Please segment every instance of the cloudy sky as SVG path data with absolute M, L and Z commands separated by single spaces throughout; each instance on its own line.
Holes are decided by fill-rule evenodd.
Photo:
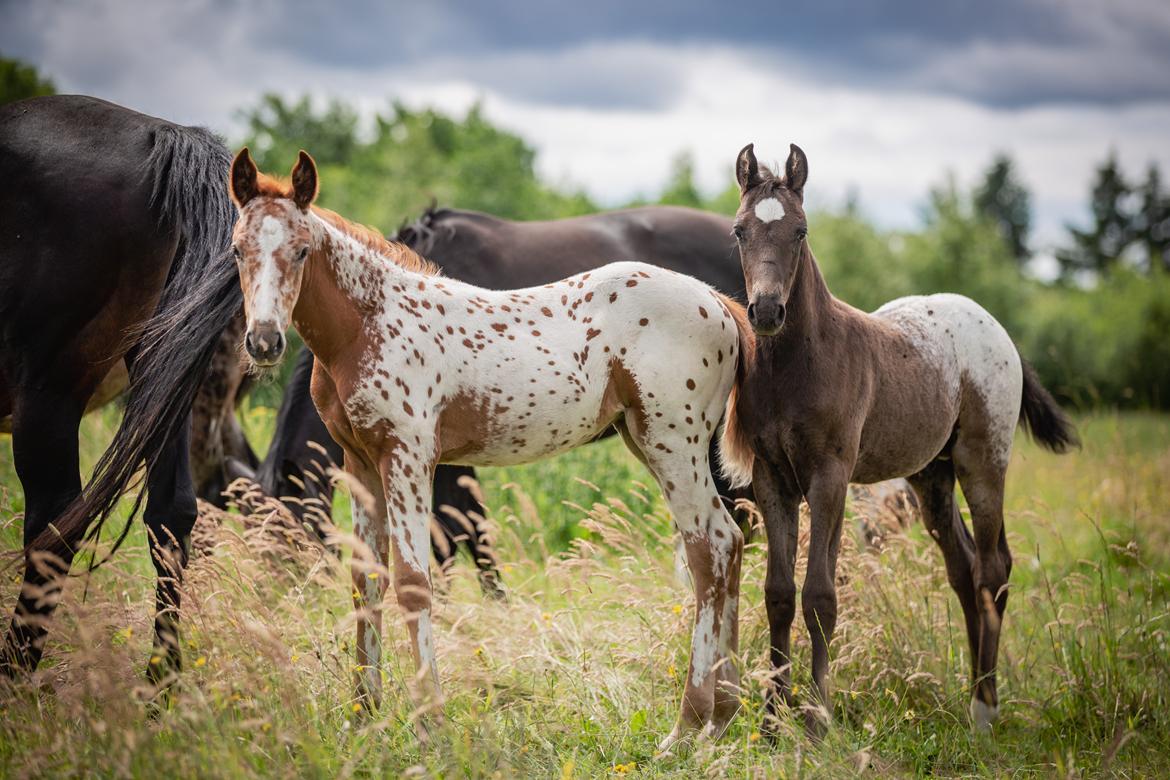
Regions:
M 355 2 L 252 0 L 0 0 L 0 53 L 29 60 L 57 81 L 59 89 L 93 94 L 176 121 L 209 125 L 231 137 L 239 135 L 236 111 L 266 91 L 343 97 L 372 112 L 393 99 L 460 112 L 479 99 L 491 119 L 521 134 L 539 149 L 539 168 L 550 180 L 583 187 L 604 205 L 659 190 L 678 151 L 694 153 L 700 184 L 712 193 L 727 183 L 736 151 L 750 140 L 764 159 L 781 159 L 792 140 L 810 155 L 809 199 L 831 206 L 856 190 L 866 213 L 887 226 L 913 226 L 927 190 L 949 171 L 969 184 L 998 149 L 1012 153 L 1036 199 L 1038 243 L 1060 241 L 1063 222 L 1082 220 L 1092 169 L 1112 147 L 1135 178 L 1152 159 L 1170 170 L 1170 5 L 1164 0 L 893 0 L 707 3 L 684 0 L 593 0 L 565 4 L 538 0 Z

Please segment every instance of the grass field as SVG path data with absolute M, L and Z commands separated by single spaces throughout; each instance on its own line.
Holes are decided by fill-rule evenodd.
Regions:
M 838 574 L 841 618 L 833 647 L 834 727 L 823 744 L 810 744 L 793 716 L 774 745 L 759 736 L 767 631 L 761 595 L 764 553 L 758 538 L 746 554 L 742 625 L 743 710 L 724 739 L 655 762 L 655 743 L 672 726 L 687 660 L 691 598 L 674 577 L 668 518 L 646 472 L 613 440 L 535 466 L 484 471 L 510 602 L 483 601 L 469 564 L 459 565 L 436 615 L 440 667 L 447 700 L 445 726 L 433 746 L 421 751 L 411 733 L 405 687 L 411 671 L 404 629 L 392 603 L 387 613 L 387 703 L 373 720 L 355 715 L 352 697 L 352 618 L 347 571 L 308 552 L 277 557 L 231 520 L 214 535 L 216 547 L 191 565 L 184 619 L 187 668 L 172 707 L 153 720 L 139 699 L 149 650 L 153 572 L 138 528 L 112 562 L 88 577 L 73 580 L 36 680 L 0 691 L 0 776 L 199 776 L 698 777 L 894 776 L 911 775 L 1170 776 L 1170 416 L 1100 414 L 1079 419 L 1085 448 L 1067 457 L 1050 456 L 1020 437 L 1009 478 L 1007 522 L 1015 560 L 999 670 L 1002 718 L 991 738 L 972 735 L 967 718 L 968 659 L 958 603 L 947 585 L 940 555 L 919 526 L 890 540 L 881 552 L 860 549 L 849 529 Z M 22 499 L 6 437 L 0 441 L 0 534 L 5 551 L 18 548 Z M 86 419 L 84 461 L 92 465 L 116 418 L 111 412 Z M 808 635 L 798 615 L 795 633 L 797 687 L 808 687 Z M 245 414 L 252 441 L 266 441 L 272 412 L 259 406 Z M 15 601 L 13 557 L 4 568 L 3 610 Z M 335 514 L 348 522 L 344 495 Z

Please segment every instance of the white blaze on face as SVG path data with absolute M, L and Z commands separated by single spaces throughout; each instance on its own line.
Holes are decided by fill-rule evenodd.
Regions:
M 286 234 L 285 228 L 281 221 L 271 216 L 264 216 L 257 235 L 259 248 L 258 267 L 252 286 L 249 311 L 249 327 L 256 323 L 272 323 L 283 329 L 287 324 L 283 319 L 284 312 L 280 312 L 283 285 L 278 273 L 276 261 L 276 252 L 283 244 Z M 262 343 L 260 349 L 267 349 L 267 345 Z
M 766 224 L 775 221 L 782 219 L 785 215 L 785 211 L 781 202 L 776 197 L 760 200 L 756 205 L 754 211 L 757 218 Z

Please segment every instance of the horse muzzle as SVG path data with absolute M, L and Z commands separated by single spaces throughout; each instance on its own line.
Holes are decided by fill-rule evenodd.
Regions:
M 783 326 L 786 314 L 785 307 L 778 296 L 758 296 L 747 306 L 747 314 L 749 322 L 756 335 L 761 336 L 772 336 L 777 334 Z
M 280 362 L 285 350 L 286 342 L 282 329 L 277 327 L 274 323 L 261 323 L 248 329 L 244 341 L 245 348 L 250 357 L 255 364 L 262 367 L 268 367 L 273 366 Z

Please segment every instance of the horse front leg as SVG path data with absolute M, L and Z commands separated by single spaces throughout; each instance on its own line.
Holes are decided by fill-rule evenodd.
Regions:
M 765 732 L 774 737 L 782 705 L 795 705 L 791 690 L 791 627 L 796 611 L 795 565 L 799 524 L 800 493 L 787 465 L 778 468 L 758 457 L 753 472 L 753 485 L 757 504 L 763 516 L 767 540 L 767 571 L 765 583 L 765 603 L 769 622 L 771 678 L 765 689 Z
M 385 508 L 379 476 L 354 455 L 346 451 L 346 470 L 357 477 L 369 495 L 351 495 L 351 509 L 354 533 L 359 542 L 351 560 L 351 574 L 355 615 L 355 685 L 357 702 L 369 712 L 380 707 L 382 695 L 382 673 L 381 669 L 383 604 L 388 585 L 388 544 Z
M 823 736 L 831 719 L 831 703 L 828 682 L 829 648 L 837 620 L 837 602 L 835 575 L 850 469 L 838 464 L 815 471 L 810 481 L 807 495 L 811 516 L 811 532 L 806 575 L 802 597 L 803 616 L 811 638 L 814 703 L 805 711 L 806 731 L 814 740 Z
M 412 697 L 416 705 L 417 731 L 420 740 L 429 741 L 431 728 L 442 721 L 442 701 L 435 650 L 432 616 L 432 585 L 430 575 L 430 557 L 431 549 L 429 527 L 431 516 L 435 448 L 423 446 L 412 452 L 398 445 L 380 464 L 387 508 L 390 549 L 393 556 L 395 592 L 407 626 L 417 672 L 411 688 Z

